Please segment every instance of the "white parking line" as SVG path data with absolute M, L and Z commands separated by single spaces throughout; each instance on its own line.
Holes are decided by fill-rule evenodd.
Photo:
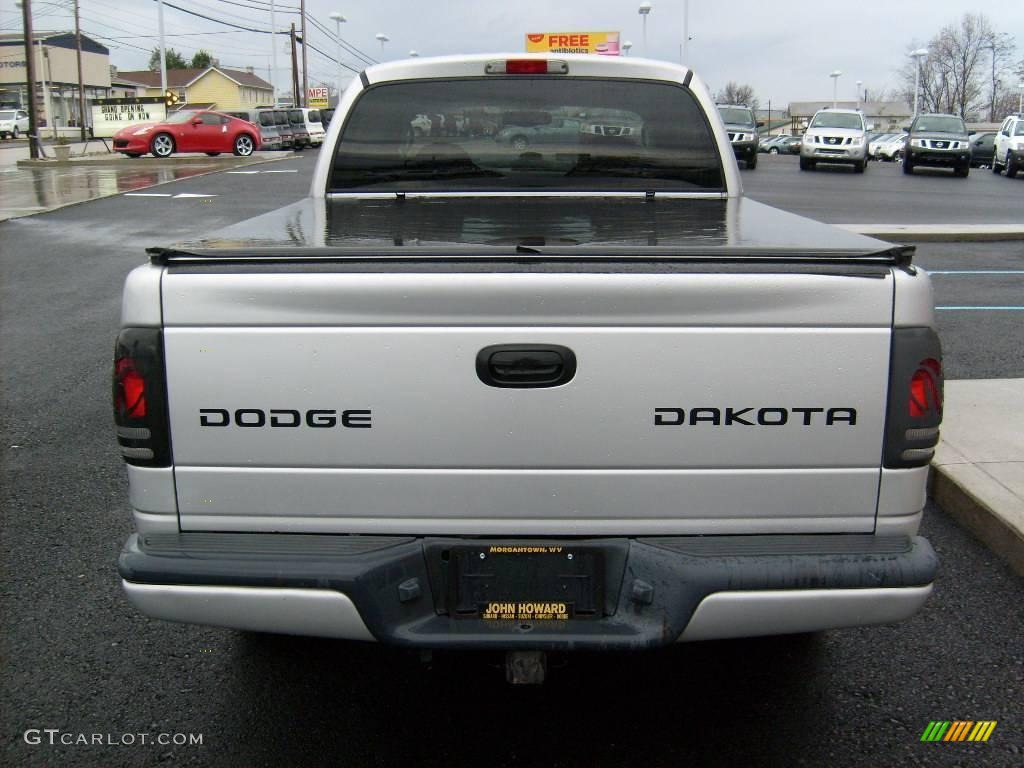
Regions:
M 172 197 L 173 195 L 169 193 L 124 193 L 123 197 L 124 196 L 139 197 Z
M 261 171 L 255 170 L 253 171 L 229 171 L 225 172 L 226 174 L 245 175 L 259 174 Z
M 287 169 L 283 170 L 271 170 L 261 171 L 261 173 L 297 173 L 299 169 Z
M 216 194 L 207 194 L 185 193 L 180 193 L 173 196 L 174 199 L 191 198 L 211 198 L 217 196 Z

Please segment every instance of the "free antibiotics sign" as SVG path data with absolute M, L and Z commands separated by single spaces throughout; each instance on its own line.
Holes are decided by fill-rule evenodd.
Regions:
M 547 33 L 527 33 L 526 38 L 526 52 L 570 54 L 574 53 L 607 55 L 616 56 L 620 55 L 620 32 L 551 32 Z
M 93 134 L 96 138 L 110 138 L 118 131 L 124 128 L 144 123 L 162 122 L 166 117 L 166 105 L 163 97 L 135 97 L 131 98 L 97 99 L 91 102 Z

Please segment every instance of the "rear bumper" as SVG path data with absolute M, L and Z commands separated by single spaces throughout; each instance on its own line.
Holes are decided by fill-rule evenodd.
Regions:
M 142 613 L 155 618 L 249 630 L 379 641 L 407 647 L 521 649 L 637 649 L 684 641 L 808 631 L 893 622 L 912 616 L 929 597 L 938 559 L 927 541 L 921 537 L 859 535 L 672 537 L 659 538 L 520 541 L 398 537 L 193 533 L 132 535 L 117 562 L 127 597 Z M 553 622 L 490 621 L 451 617 L 448 611 L 447 552 L 451 547 L 511 545 L 556 543 L 603 552 L 604 608 L 602 617 Z

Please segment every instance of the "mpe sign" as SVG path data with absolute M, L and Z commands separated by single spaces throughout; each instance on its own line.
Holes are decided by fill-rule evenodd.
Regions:
M 166 106 L 164 97 L 146 97 L 98 99 L 91 102 L 93 134 L 96 138 L 111 138 L 118 130 L 138 124 L 161 122 L 166 119 Z
M 309 108 L 318 109 L 324 109 L 328 107 L 328 87 L 310 87 L 307 91 L 307 103 Z

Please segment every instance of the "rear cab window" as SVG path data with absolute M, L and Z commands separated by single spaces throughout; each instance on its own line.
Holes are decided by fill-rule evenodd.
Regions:
M 372 86 L 362 93 L 347 116 L 335 149 L 329 192 L 443 191 L 474 190 L 515 191 L 658 191 L 684 193 L 724 193 L 724 172 L 713 132 L 702 108 L 688 89 L 674 83 L 605 78 L 552 79 L 517 76 L 403 81 Z

